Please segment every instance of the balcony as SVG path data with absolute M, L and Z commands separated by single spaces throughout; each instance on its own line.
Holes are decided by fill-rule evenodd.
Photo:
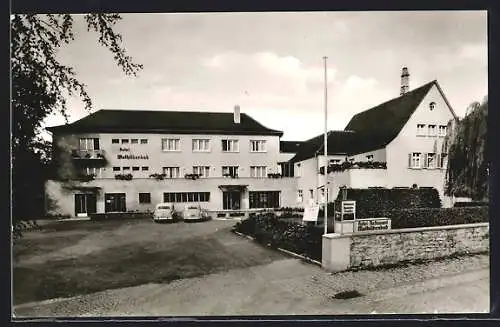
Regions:
M 72 150 L 72 151 L 71 155 L 73 159 L 80 160 L 105 160 L 105 158 L 104 154 L 105 154 L 104 150 Z

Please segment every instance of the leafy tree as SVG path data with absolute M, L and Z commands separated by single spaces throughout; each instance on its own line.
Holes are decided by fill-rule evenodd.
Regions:
M 66 14 L 26 15 L 16 14 L 11 16 L 11 64 L 12 96 L 11 100 L 12 124 L 12 206 L 14 219 L 33 219 L 43 213 L 43 199 L 39 199 L 43 193 L 43 184 L 48 174 L 47 165 L 50 158 L 51 145 L 40 137 L 43 122 L 50 114 L 59 113 L 68 119 L 66 100 L 68 96 L 79 96 L 85 104 L 85 108 L 90 111 L 92 107 L 92 101 L 86 90 L 86 85 L 78 80 L 73 68 L 60 63 L 56 55 L 60 48 L 76 39 L 73 32 L 74 16 Z M 116 64 L 129 76 L 135 76 L 142 69 L 142 65 L 134 63 L 122 45 L 122 36 L 114 30 L 114 26 L 122 17 L 117 14 L 87 14 L 83 16 L 87 26 L 87 32 L 96 32 L 98 44 L 109 49 Z
M 470 197 L 475 200 L 486 200 L 488 196 L 488 178 L 489 174 L 488 167 L 488 151 L 486 143 L 487 129 L 488 105 L 487 96 L 482 103 L 478 102 L 472 103 L 469 107 L 466 115 L 457 125 L 452 134 L 451 143 L 449 147 L 449 155 L 447 172 L 446 195 Z

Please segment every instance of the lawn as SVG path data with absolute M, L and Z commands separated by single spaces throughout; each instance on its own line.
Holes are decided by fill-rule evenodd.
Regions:
M 239 238 L 230 232 L 233 223 L 225 221 L 215 221 L 193 224 L 154 224 L 150 221 L 81 222 L 66 222 L 51 226 L 42 231 L 28 233 L 13 246 L 16 259 L 14 266 L 14 305 L 60 297 L 67 297 L 110 289 L 153 283 L 169 282 L 176 279 L 193 277 L 236 268 L 241 268 L 264 264 L 284 258 L 280 254 L 259 246 L 247 240 Z

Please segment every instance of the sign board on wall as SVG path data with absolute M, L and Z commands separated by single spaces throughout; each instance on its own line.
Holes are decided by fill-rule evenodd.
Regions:
M 303 221 L 307 221 L 316 222 L 318 218 L 319 210 L 319 205 L 314 205 L 312 206 L 307 206 L 304 208 Z
M 356 223 L 355 230 L 358 231 L 367 231 L 382 230 L 386 230 L 391 229 L 391 223 L 390 219 L 386 218 L 379 218 L 375 219 L 366 219 L 356 220 L 355 223 Z

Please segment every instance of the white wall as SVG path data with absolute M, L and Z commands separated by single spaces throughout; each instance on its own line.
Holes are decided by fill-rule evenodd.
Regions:
M 411 187 L 414 184 L 421 186 L 437 188 L 443 201 L 445 177 L 446 169 L 412 169 L 408 167 L 408 154 L 412 152 L 432 153 L 436 144 L 438 152 L 441 152 L 444 137 L 417 136 L 417 124 L 422 124 L 447 125 L 449 120 L 453 118 L 452 113 L 440 93 L 437 87 L 434 85 L 418 107 L 400 133 L 387 147 L 387 159 L 388 187 L 403 186 Z M 436 106 L 434 110 L 429 109 L 430 102 L 435 102 Z

